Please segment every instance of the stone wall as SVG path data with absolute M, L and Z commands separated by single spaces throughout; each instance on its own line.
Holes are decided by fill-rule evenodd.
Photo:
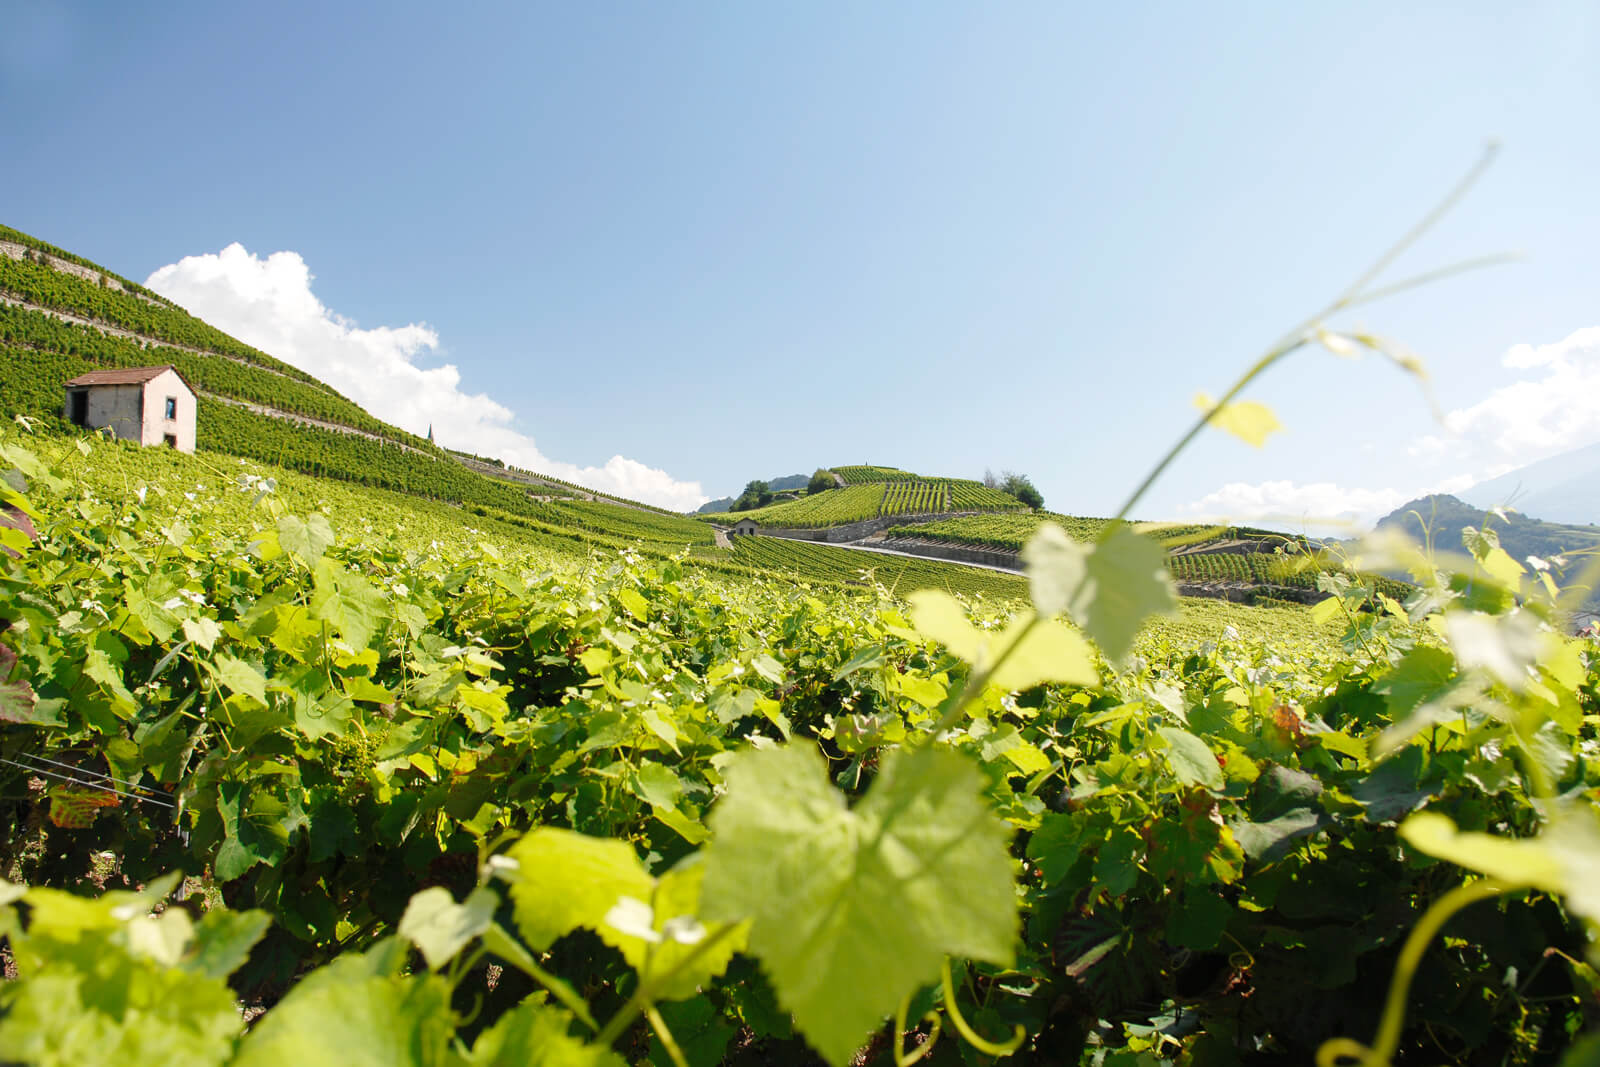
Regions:
M 929 558 L 976 564 L 1021 572 L 1022 566 L 1019 553 L 1000 549 L 992 549 L 973 546 L 911 539 L 891 538 L 881 542 L 879 547 Z
M 44 263 L 52 269 L 77 276 L 106 288 L 121 292 L 127 291 L 119 279 L 108 273 L 101 272 L 77 263 L 34 250 L 16 242 L 0 241 L 0 254 L 9 258 Z M 161 303 L 143 293 L 129 293 L 151 304 Z
M 869 519 L 846 525 L 816 529 L 771 527 L 761 526 L 757 533 L 767 536 L 835 544 L 858 541 L 898 525 L 936 521 L 976 512 L 943 512 L 918 515 L 907 514 Z

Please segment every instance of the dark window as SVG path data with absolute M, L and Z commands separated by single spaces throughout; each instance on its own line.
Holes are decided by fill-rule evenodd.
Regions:
M 70 392 L 68 397 L 69 409 L 69 421 L 76 425 L 82 426 L 86 425 L 88 409 L 88 391 L 84 389 L 78 389 Z
M 177 418 L 177 407 L 176 398 L 170 397 L 165 400 L 165 413 L 164 417 L 169 420 Z
M 166 434 L 164 437 L 164 443 L 169 447 L 176 448 L 178 444 L 176 436 L 173 434 Z

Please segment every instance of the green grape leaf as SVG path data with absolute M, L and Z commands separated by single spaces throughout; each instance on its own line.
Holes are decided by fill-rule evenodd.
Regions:
M 1021 690 L 1050 680 L 1080 685 L 1095 685 L 1099 680 L 1090 648 L 1078 635 L 1051 620 L 1042 618 L 1023 639 L 1022 632 L 1035 617 L 1027 613 L 1020 614 L 999 634 L 979 629 L 968 620 L 964 608 L 948 594 L 935 590 L 919 590 L 909 595 L 913 624 L 923 637 L 944 643 L 952 653 L 980 669 L 992 664 L 1003 651 L 1022 640 L 990 678 L 990 683 L 1004 690 Z
M 229 1061 L 241 1025 L 234 997 L 220 980 L 198 980 L 183 972 L 129 959 L 103 943 L 97 943 L 100 953 L 96 965 L 80 968 L 59 961 L 31 974 L 22 982 L 9 984 L 5 1013 L 0 1018 L 0 1045 L 7 1063 L 24 1063 L 41 1067 L 76 1067 L 83 1064 L 136 1062 L 142 1054 L 165 1067 L 215 1067 Z
M 697 949 L 701 940 L 712 935 L 698 920 L 702 868 L 693 860 L 680 864 L 658 880 L 647 873 L 628 843 L 552 828 L 539 828 L 527 835 L 506 853 L 519 864 L 511 888 L 516 921 L 525 939 L 539 952 L 576 926 L 587 927 L 618 949 L 644 980 L 672 973 L 693 952 L 697 960 L 657 987 L 658 996 L 669 1000 L 692 996 L 712 978 L 721 973 L 745 941 L 741 930 L 722 936 L 710 950 Z
M 232 693 L 249 697 L 265 707 L 267 702 L 265 687 L 266 679 L 257 669 L 247 662 L 227 654 L 223 653 L 216 656 L 217 680 Z
M 728 792 L 710 814 L 713 842 L 705 851 L 704 913 L 713 919 L 750 919 L 749 945 L 808 1040 L 831 1063 L 842 1066 L 906 995 L 935 980 L 947 953 L 1009 966 L 1017 931 L 1017 910 L 1008 846 L 1009 830 L 987 807 L 983 777 L 967 757 L 942 749 L 897 750 L 885 758 L 880 775 L 863 801 L 852 809 L 829 783 L 823 758 L 810 746 L 788 746 L 737 752 L 723 767 Z
M 1168 743 L 1167 756 L 1175 774 L 1186 786 L 1202 786 L 1215 790 L 1223 789 L 1225 784 L 1221 769 L 1213 752 L 1201 738 L 1181 729 L 1164 726 L 1156 731 Z
M 1386 696 L 1391 720 L 1397 722 L 1408 712 L 1446 688 L 1454 672 L 1455 661 L 1449 652 L 1440 648 L 1423 645 L 1408 651 L 1388 674 L 1384 675 L 1372 685 L 1372 691 Z
M 1554 887 L 1561 881 L 1562 869 L 1541 838 L 1517 839 L 1505 838 L 1479 832 L 1461 832 L 1447 816 L 1430 811 L 1413 814 L 1400 825 L 1399 832 L 1403 839 L 1422 852 L 1518 886 Z
M 371 974 L 372 962 L 359 956 L 338 959 L 301 980 L 277 1006 L 263 1017 L 243 1041 L 233 1067 L 391 1067 L 418 1067 L 451 1062 L 450 1045 L 457 1021 L 450 1007 L 451 986 L 435 975 L 404 979 Z
M 621 588 L 616 595 L 618 600 L 627 611 L 637 619 L 643 621 L 648 620 L 649 612 L 649 606 L 647 600 L 638 592 L 631 588 Z
M 336 536 L 326 516 L 320 513 L 312 513 L 305 521 L 294 515 L 282 515 L 276 523 L 279 545 L 283 550 L 297 556 L 308 565 L 314 565 L 320 561 L 326 550 L 335 543 Z
M 1458 661 L 1463 667 L 1480 669 L 1513 691 L 1524 691 L 1532 680 L 1530 670 L 1545 650 L 1546 635 L 1540 632 L 1538 621 L 1525 611 L 1510 615 L 1495 615 L 1459 610 L 1446 613 L 1443 619 L 1444 632 Z
M 1270 433 L 1284 428 L 1269 407 L 1256 401 L 1235 401 L 1219 406 L 1207 393 L 1201 392 L 1194 399 L 1194 406 L 1204 412 L 1209 412 L 1209 423 L 1257 448 L 1261 447 Z
M 1542 833 L 1533 838 L 1511 839 L 1478 832 L 1461 832 L 1448 817 L 1432 812 L 1414 813 L 1398 829 L 1403 839 L 1422 852 L 1506 882 L 1511 886 L 1537 888 L 1562 895 L 1571 911 L 1591 921 L 1600 921 L 1600 823 L 1590 808 L 1568 805 L 1555 811 Z
M 314 590 L 309 607 L 313 616 L 330 624 L 352 648 L 358 651 L 367 647 L 386 618 L 387 601 L 382 592 L 360 574 L 343 569 L 331 560 L 325 559 L 316 565 L 314 573 Z
M 112 710 L 122 718 L 130 718 L 136 709 L 136 702 L 124 683 L 121 670 L 104 648 L 96 647 L 89 649 L 85 659 L 83 673 L 106 690 L 112 699 Z
M 1156 540 L 1118 523 L 1098 542 L 1086 546 L 1072 541 L 1054 524 L 1044 524 L 1025 549 L 1035 604 L 1045 613 L 1063 611 L 1099 644 L 1109 659 L 1120 661 L 1126 656 L 1136 635 L 1150 617 L 1175 611 L 1178 605 L 1175 589 L 1165 566 L 1166 551 Z
M 193 942 L 182 963 L 184 969 L 210 978 L 225 979 L 246 962 L 252 948 L 264 936 L 272 921 L 268 913 L 260 910 L 230 911 L 218 908 L 207 912 L 195 926 Z
M 568 1034 L 569 1024 L 565 1014 L 550 1006 L 525 1001 L 500 1018 L 492 1027 L 480 1034 L 467 1061 L 474 1067 L 625 1067 L 625 1061 L 608 1049 L 587 1044 Z
M 497 894 L 483 886 L 475 889 L 463 903 L 456 903 L 450 891 L 442 886 L 432 886 L 412 896 L 397 928 L 398 935 L 412 942 L 422 953 L 430 968 L 436 971 L 456 956 L 465 945 L 485 932 L 491 924 L 499 901 Z
M 727 1046 L 736 1033 L 736 1028 L 721 1011 L 704 996 L 686 1002 L 661 1004 L 659 1010 L 682 1054 L 687 1067 L 720 1067 L 727 1058 Z M 662 1065 L 673 1061 L 656 1034 L 650 1045 L 651 1062 Z
M 648 902 L 655 882 L 644 870 L 632 847 L 625 841 L 592 837 L 564 829 L 539 827 L 524 836 L 506 854 L 519 865 L 511 889 L 517 927 L 526 941 L 538 952 L 546 951 L 554 941 L 580 925 L 599 930 L 608 911 L 624 896 Z
M 219 624 L 213 619 L 202 617 L 183 619 L 182 630 L 187 640 L 207 651 L 211 651 L 217 639 L 221 637 L 223 632 Z

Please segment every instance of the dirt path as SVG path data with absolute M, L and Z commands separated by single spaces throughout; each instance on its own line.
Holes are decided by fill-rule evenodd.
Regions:
M 717 548 L 732 549 L 733 545 L 724 528 L 713 527 L 714 539 Z

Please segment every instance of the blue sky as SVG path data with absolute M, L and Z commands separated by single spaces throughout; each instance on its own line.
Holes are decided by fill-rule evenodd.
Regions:
M 1593 4 L 1069 5 L 1054 4 L 432 5 L 51 4 L 10 13 L 0 55 L 2 221 L 162 287 L 199 314 L 321 374 L 381 415 L 443 439 L 679 506 L 737 491 L 746 480 L 865 460 L 960 477 L 1007 469 L 1029 473 L 1059 511 L 1110 513 L 1190 417 L 1196 391 L 1218 392 L 1286 328 L 1330 298 L 1455 182 L 1492 136 L 1505 148 L 1473 195 L 1397 265 L 1396 276 L 1481 253 L 1520 250 L 1526 261 L 1411 293 L 1350 320 L 1407 343 L 1430 367 L 1443 426 L 1408 378 L 1378 359 L 1354 364 L 1311 350 L 1272 372 L 1253 393 L 1287 426 L 1261 450 L 1209 433 L 1137 509 L 1144 516 L 1366 513 L 1600 439 L 1600 109 L 1600 11 Z

